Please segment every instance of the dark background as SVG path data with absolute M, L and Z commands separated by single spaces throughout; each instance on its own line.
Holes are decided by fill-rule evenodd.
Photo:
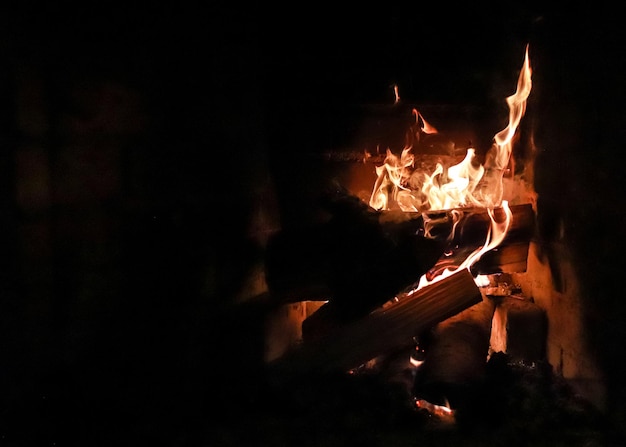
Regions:
M 100 4 L 67 7 L 25 2 L 0 14 L 0 182 L 2 261 L 0 272 L 0 437 L 6 445 L 47 445 L 64 440 L 115 442 L 138 438 L 192 443 L 204 439 L 205 423 L 218 414 L 260 404 L 252 397 L 262 376 L 262 331 L 254 313 L 234 311 L 233 300 L 248 272 L 264 253 L 249 228 L 254 210 L 275 190 L 283 228 L 297 224 L 301 217 L 287 183 L 301 176 L 283 174 L 294 163 L 293 151 L 313 152 L 348 143 L 358 123 L 349 112 L 355 104 L 390 102 L 394 82 L 406 101 L 477 105 L 492 111 L 481 117 L 494 132 L 502 128 L 503 98 L 513 92 L 525 45 L 530 42 L 534 85 L 527 118 L 539 151 L 535 187 L 540 196 L 542 238 L 556 238 L 556 222 L 565 219 L 569 243 L 575 248 L 589 300 L 589 328 L 607 373 L 612 419 L 618 423 L 624 414 L 623 305 L 621 292 L 624 175 L 619 164 L 624 148 L 623 32 L 619 18 L 611 9 L 541 9 L 523 5 L 408 7 L 387 4 L 349 9 L 311 5 L 283 6 L 232 4 L 190 8 L 177 4 L 140 8 Z

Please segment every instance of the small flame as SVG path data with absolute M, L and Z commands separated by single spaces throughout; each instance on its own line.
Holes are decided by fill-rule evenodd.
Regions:
M 399 89 L 397 84 L 394 84 L 393 86 L 395 101 L 394 99 L 394 104 L 397 104 L 400 100 Z
M 414 108 L 413 107 L 412 112 L 412 113 L 415 117 L 416 122 L 419 126 L 420 119 L 421 121 L 420 129 L 423 133 L 428 134 L 434 134 L 438 133 L 437 129 L 426 121 L 421 113 Z

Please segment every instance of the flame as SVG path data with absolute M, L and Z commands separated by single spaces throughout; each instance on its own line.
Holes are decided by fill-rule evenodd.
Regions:
M 423 133 L 428 134 L 434 134 L 438 133 L 437 129 L 426 121 L 421 113 L 414 108 L 413 108 L 411 113 L 415 116 L 416 124 L 420 125 L 419 124 L 420 119 L 422 123 L 420 126 L 420 129 Z
M 495 135 L 495 141 L 500 150 L 498 154 L 497 160 L 502 162 L 501 167 L 505 167 L 508 162 L 511 150 L 511 142 L 518 126 L 526 110 L 526 103 L 532 87 L 532 83 L 531 76 L 532 72 L 529 61 L 528 50 L 528 44 L 526 47 L 524 62 L 518 80 L 516 93 L 506 98 L 506 101 L 509 107 L 509 123 L 506 128 Z
M 421 190 L 428 198 L 431 209 L 442 210 L 469 205 L 476 202 L 472 195 L 484 172 L 484 167 L 481 165 L 474 167 L 472 162 L 475 156 L 475 149 L 469 148 L 463 161 L 456 165 L 450 167 L 447 171 L 448 182 L 444 182 L 442 178 L 444 171 L 443 167 L 439 162 L 436 166 L 435 170 L 430 176 L 426 174 L 424 184 Z
M 397 84 L 394 84 L 393 86 L 395 101 L 394 99 L 394 104 L 396 104 L 400 101 L 399 88 Z
M 474 280 L 477 286 L 482 288 L 487 286 L 491 283 L 490 282 L 488 275 L 477 275 Z
M 487 211 L 491 220 L 491 226 L 488 231 L 484 245 L 483 245 L 470 254 L 459 266 L 453 269 L 447 268 L 439 275 L 429 280 L 426 274 L 422 275 L 416 288 L 411 290 L 406 294 L 409 296 L 421 289 L 448 277 L 464 268 L 469 269 L 481 258 L 483 254 L 491 250 L 501 244 L 509 229 L 512 221 L 512 213 L 508 205 L 508 201 L 502 201 L 502 208 L 505 214 L 505 218 L 502 222 L 498 222 L 495 217 L 493 208 L 488 208 Z M 478 277 L 474 280 L 479 287 L 483 284 L 484 278 Z
M 525 51 L 524 62 L 518 78 L 516 93 L 506 98 L 509 109 L 509 124 L 494 136 L 494 144 L 487 154 L 485 165 L 475 164 L 475 148 L 469 148 L 463 161 L 446 169 L 439 163 L 431 174 L 410 171 L 415 159 L 411 153 L 412 145 L 405 146 L 399 159 L 389 148 L 383 165 L 376 168 L 377 178 L 370 199 L 370 206 L 378 210 L 388 210 L 394 204 L 404 211 L 439 210 L 470 206 L 494 207 L 499 206 L 502 200 L 502 177 L 504 169 L 508 166 L 513 147 L 514 136 L 526 109 L 526 103 L 532 87 L 530 64 L 527 45 Z M 417 142 L 421 133 L 430 134 L 437 133 L 437 129 L 426 121 L 419 111 L 413 108 L 412 112 L 419 127 L 417 134 Z M 407 187 L 411 175 L 423 176 L 423 182 L 414 182 L 422 185 L 420 189 L 414 190 Z M 395 85 L 396 103 L 399 98 Z
M 506 98 L 509 109 L 509 123 L 504 129 L 496 134 L 494 138 L 494 144 L 487 154 L 485 163 L 486 173 L 483 185 L 476 197 L 478 201 L 487 205 L 497 205 L 502 199 L 502 176 L 509 162 L 513 147 L 514 136 L 526 109 L 527 100 L 532 87 L 532 71 L 530 65 L 527 44 L 525 52 L 524 62 L 518 78 L 516 93 Z
M 405 147 L 399 159 L 389 148 L 386 152 L 386 157 L 382 166 L 376 167 L 377 179 L 369 203 L 372 208 L 379 209 L 388 209 L 388 198 L 390 189 L 393 201 L 403 204 L 402 195 L 399 195 L 401 191 L 410 191 L 404 186 L 410 175 L 410 168 L 414 163 L 414 156 L 410 153 L 411 147 Z M 401 208 L 406 211 L 418 211 L 414 208 L 411 208 L 407 203 Z
M 386 210 L 396 206 L 405 211 L 448 210 L 470 206 L 487 208 L 491 221 L 491 225 L 484 244 L 473 252 L 457 268 L 447 268 L 441 274 L 429 279 L 426 274 L 421 277 L 416 288 L 407 293 L 410 295 L 428 285 L 441 280 L 464 268 L 468 269 L 481 258 L 483 254 L 498 246 L 506 235 L 512 220 L 512 213 L 508 206 L 508 201 L 502 199 L 503 192 L 502 179 L 504 171 L 509 164 L 516 132 L 526 109 L 526 105 L 532 86 L 528 44 L 525 49 L 524 60 L 518 79 L 515 93 L 505 99 L 509 109 L 509 121 L 506 127 L 494 136 L 492 148 L 487 153 L 484 165 L 475 162 L 476 156 L 474 147 L 467 149 L 466 156 L 461 162 L 446 169 L 439 162 L 432 173 L 412 172 L 414 161 L 411 145 L 407 144 L 399 158 L 388 149 L 383 165 L 376 167 L 377 178 L 369 202 L 371 207 L 378 210 Z M 428 123 L 419 111 L 413 108 L 412 113 L 415 117 L 415 123 L 418 127 L 416 134 L 417 142 L 421 133 L 436 133 L 437 129 Z M 426 237 L 430 237 L 430 217 L 423 211 L 424 231 Z M 496 221 L 493 210 L 499 206 L 505 211 L 505 219 L 501 222 Z M 483 278 L 477 279 L 477 285 L 482 284 Z M 411 190 L 410 185 L 419 187 Z M 456 227 L 455 221 L 453 231 Z

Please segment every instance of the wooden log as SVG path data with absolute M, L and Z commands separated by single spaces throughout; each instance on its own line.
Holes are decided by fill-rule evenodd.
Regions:
M 441 212 L 425 212 L 426 216 L 433 217 L 430 225 L 435 227 L 434 232 L 439 227 L 446 228 L 439 231 L 445 232 L 454 220 L 459 220 L 452 241 L 454 246 L 470 246 L 484 243 L 488 231 L 491 225 L 491 219 L 486 208 L 471 207 L 473 208 L 462 208 L 445 211 L 447 220 L 441 219 Z M 535 214 L 530 203 L 510 206 L 512 221 L 503 243 L 508 244 L 520 241 L 528 242 L 534 233 L 535 227 Z M 495 208 L 493 212 L 495 220 L 502 221 L 505 217 L 505 212 L 503 208 Z M 413 218 L 418 218 L 419 213 L 408 213 Z
M 280 299 L 290 301 L 313 300 L 332 300 L 345 321 L 362 317 L 392 298 L 402 290 L 412 284 L 436 262 L 443 252 L 447 243 L 445 238 L 428 238 L 419 230 L 423 225 L 421 218 L 409 219 L 380 219 L 385 216 L 354 197 L 339 192 L 336 196 L 327 199 L 324 206 L 332 216 L 328 221 L 309 227 L 286 230 L 273 236 L 268 243 L 266 258 L 266 279 L 270 293 Z
M 266 257 L 266 278 L 271 296 L 279 303 L 313 300 L 330 300 L 333 304 L 335 316 L 343 322 L 361 318 L 419 279 L 425 273 L 430 280 L 447 268 L 454 271 L 470 254 L 484 243 L 492 221 L 485 208 L 468 208 L 424 213 L 386 212 L 375 211 L 357 198 L 340 189 L 326 198 L 324 206 L 331 216 L 329 220 L 310 227 L 286 230 L 274 235 L 268 245 Z M 530 204 L 511 206 L 512 222 L 506 237 L 497 249 L 487 253 L 471 270 L 474 275 L 501 272 L 525 272 L 529 241 L 534 231 L 534 212 Z M 504 209 L 495 209 L 495 219 L 504 219 Z
M 489 353 L 489 346 L 492 320 L 495 308 L 495 302 L 483 294 L 482 301 L 433 327 L 428 335 L 425 347 L 425 358 L 423 363 L 417 371 L 414 392 L 418 398 L 422 398 L 432 403 L 439 404 L 447 403 L 454 408 L 462 405 L 473 387 L 486 379 L 486 364 Z
M 376 357 L 400 347 L 412 344 L 414 337 L 426 329 L 482 301 L 482 296 L 469 271 L 465 269 L 413 293 L 406 293 L 398 295 L 397 299 L 375 310 L 365 317 L 333 329 L 329 333 L 314 340 L 303 344 L 271 364 L 273 370 L 301 372 L 312 371 L 319 372 L 346 371 L 355 368 Z
M 526 268 L 529 245 L 535 227 L 534 212 L 530 204 L 511 206 L 512 220 L 509 230 L 501 243 L 495 248 L 485 253 L 481 257 L 470 269 L 474 275 L 483 274 L 525 272 Z M 457 268 L 473 252 L 484 244 L 491 221 L 487 211 L 483 209 L 474 209 L 470 211 L 459 211 L 469 214 L 460 218 L 459 227 L 444 254 L 426 274 L 427 279 L 431 279 L 441 274 L 444 270 Z M 493 211 L 497 221 L 504 218 L 504 211 L 501 207 Z

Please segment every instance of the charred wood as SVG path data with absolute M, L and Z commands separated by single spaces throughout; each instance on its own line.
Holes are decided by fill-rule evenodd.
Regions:
M 294 302 L 306 300 L 331 300 L 334 317 L 344 322 L 356 319 L 366 315 L 414 283 L 425 273 L 430 280 L 447 268 L 453 269 L 459 266 L 471 252 L 483 245 L 491 224 L 491 218 L 485 208 L 465 208 L 437 212 L 411 213 L 396 211 L 377 211 L 341 189 L 325 196 L 322 205 L 329 216 L 327 220 L 312 226 L 281 231 L 269 240 L 266 257 L 266 278 L 270 292 L 279 302 Z M 496 251 L 488 252 L 472 270 L 475 275 L 499 272 L 525 271 L 528 244 L 534 231 L 534 212 L 530 204 L 511 206 L 513 218 L 507 235 Z M 495 219 L 504 219 L 503 209 L 494 209 Z
M 440 258 L 448 241 L 443 238 L 428 238 L 422 232 L 423 222 L 422 217 L 395 219 L 384 219 L 385 214 L 374 210 L 359 199 L 341 192 L 326 197 L 323 204 L 330 216 L 328 220 L 314 226 L 283 231 L 273 236 L 268 243 L 266 258 L 266 278 L 270 292 L 281 299 L 291 301 L 331 299 L 338 315 L 344 322 L 364 316 L 393 297 L 403 289 L 410 286 Z

